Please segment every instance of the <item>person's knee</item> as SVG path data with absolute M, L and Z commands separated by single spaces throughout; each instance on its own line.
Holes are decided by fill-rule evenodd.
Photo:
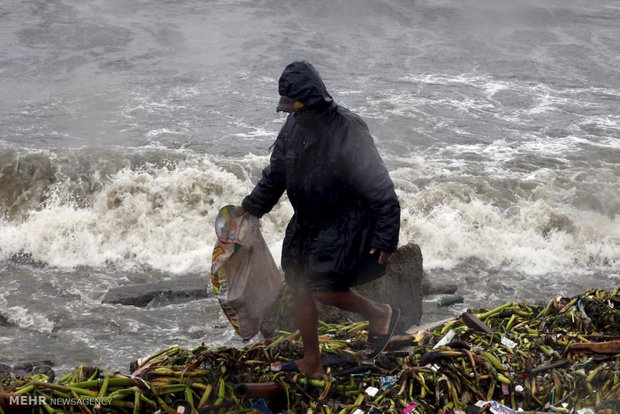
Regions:
M 337 306 L 340 302 L 339 296 L 340 292 L 330 291 L 314 291 L 313 294 L 315 299 L 326 305 Z

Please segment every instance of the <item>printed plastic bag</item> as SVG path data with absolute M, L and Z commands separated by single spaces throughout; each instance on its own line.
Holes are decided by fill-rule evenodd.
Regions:
M 211 277 L 214 293 L 235 331 L 244 339 L 251 339 L 258 331 L 267 310 L 278 296 L 282 283 L 282 278 L 260 231 L 257 218 L 248 214 L 236 216 L 236 206 L 226 206 L 221 209 L 215 222 L 215 228 L 217 239 L 213 252 L 211 270 Z

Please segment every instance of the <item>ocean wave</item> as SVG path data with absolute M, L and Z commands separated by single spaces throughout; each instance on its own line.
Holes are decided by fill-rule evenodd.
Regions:
M 169 157 L 164 161 L 160 152 L 149 155 L 131 155 L 132 162 L 125 166 L 122 160 L 111 161 L 114 154 L 92 165 L 80 164 L 76 155 L 72 169 L 64 162 L 58 162 L 59 156 L 49 152 L 24 155 L 13 163 L 13 178 L 1 190 L 19 192 L 12 183 L 22 182 L 21 192 L 30 196 L 14 197 L 11 204 L 4 204 L 4 218 L 0 221 L 0 257 L 7 260 L 17 257 L 27 257 L 30 263 L 39 263 L 58 268 L 74 268 L 80 266 L 134 268 L 149 268 L 178 273 L 207 269 L 214 240 L 212 225 L 219 208 L 228 204 L 238 204 L 251 189 L 255 176 L 268 161 L 267 156 L 248 156 L 237 160 L 217 159 L 219 166 L 208 156 L 166 151 Z M 263 220 L 265 234 L 279 233 L 285 219 Z M 32 167 L 25 171 L 20 164 L 25 156 Z M 275 211 L 290 211 L 284 204 Z M 29 172 L 37 178 L 26 178 Z
M 0 259 L 15 262 L 19 258 L 28 258 L 24 263 L 66 269 L 83 266 L 129 270 L 152 269 L 176 274 L 208 270 L 214 241 L 212 225 L 220 206 L 240 203 L 258 181 L 262 169 L 268 162 L 268 154 L 248 154 L 242 157 L 217 157 L 182 149 L 172 150 L 155 146 L 147 149 L 126 149 L 93 155 L 79 149 L 70 153 L 37 151 L 20 154 L 2 170 L 17 187 L 22 194 L 3 206 L 4 216 L 0 222 Z M 474 256 L 492 266 L 533 274 L 569 269 L 613 268 L 620 260 L 620 231 L 617 221 L 620 206 L 614 181 L 596 183 L 597 175 L 588 174 L 588 166 L 561 169 L 535 165 L 536 159 L 522 169 L 515 168 L 514 160 L 536 151 L 546 156 L 565 154 L 581 142 L 567 138 L 550 147 L 531 141 L 516 143 L 500 140 L 489 146 L 451 145 L 418 153 L 416 157 L 387 157 L 389 163 L 399 165 L 391 170 L 402 208 L 401 244 L 413 242 L 421 245 L 427 269 L 452 268 Z M 263 232 L 275 259 L 279 262 L 282 237 L 292 209 L 284 196 L 279 204 L 261 220 Z M 455 159 L 455 154 L 476 153 L 476 160 Z M 24 167 L 23 159 L 28 159 L 30 167 Z
M 33 312 L 22 306 L 8 306 L 7 301 L 4 296 L 0 296 L 0 316 L 2 316 L 11 324 L 15 325 L 20 328 L 37 331 L 43 333 L 51 333 L 55 327 L 54 322 L 49 320 L 46 316 L 40 313 Z

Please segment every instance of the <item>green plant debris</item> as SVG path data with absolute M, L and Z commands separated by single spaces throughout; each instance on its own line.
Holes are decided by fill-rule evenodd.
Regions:
M 587 406 L 597 413 L 620 413 L 620 287 L 610 290 L 589 290 L 572 298 L 557 298 L 545 304 L 509 303 L 493 309 L 479 309 L 470 311 L 494 332 L 486 333 L 469 328 L 460 317 L 432 331 L 419 332 L 405 339 L 406 350 L 393 349 L 380 355 L 371 364 L 360 359 L 368 325 L 363 322 L 345 325 L 320 324 L 319 331 L 323 357 L 331 355 L 348 356 L 348 364 L 330 368 L 322 379 L 312 379 L 300 374 L 269 371 L 271 362 L 295 360 L 303 355 L 299 333 L 279 332 L 277 336 L 239 349 L 199 347 L 190 351 L 174 346 L 133 365 L 133 376 L 80 366 L 75 371 L 51 384 L 44 375 L 24 378 L 9 376 L 1 377 L 1 393 L 46 397 L 46 403 L 38 408 L 41 413 L 75 412 L 94 413 L 171 413 L 177 400 L 186 400 L 193 412 L 259 412 L 258 403 L 267 405 L 273 412 L 352 413 L 358 409 L 364 412 L 404 413 L 464 412 L 467 407 L 479 401 L 496 401 L 514 409 L 572 413 Z M 237 396 L 233 390 L 238 384 L 276 382 L 283 391 L 278 398 L 262 401 Z M 80 404 L 53 405 L 54 397 L 72 398 Z M 454 331 L 454 338 L 444 346 L 433 348 L 450 331 Z

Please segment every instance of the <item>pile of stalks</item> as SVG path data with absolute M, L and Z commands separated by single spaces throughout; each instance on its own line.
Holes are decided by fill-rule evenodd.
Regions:
M 174 346 L 131 365 L 132 376 L 110 372 L 97 368 L 81 367 L 52 384 L 42 375 L 25 378 L 5 377 L 0 383 L 0 395 L 45 396 L 36 408 L 41 413 L 75 412 L 88 413 L 175 413 L 179 405 L 188 407 L 177 412 L 306 412 L 329 413 L 433 413 L 472 412 L 471 406 L 482 401 L 494 401 L 507 407 L 504 411 L 521 409 L 525 411 L 600 413 L 619 413 L 620 407 L 620 286 L 612 290 L 590 290 L 572 298 L 556 298 L 543 305 L 511 302 L 490 310 L 473 310 L 433 330 L 396 338 L 391 349 L 369 362 L 361 361 L 367 325 L 361 322 L 344 325 L 320 324 L 319 331 L 323 358 L 339 357 L 342 364 L 330 367 L 322 378 L 310 378 L 302 374 L 270 371 L 270 362 L 295 360 L 303 355 L 299 333 L 280 332 L 277 337 L 264 340 L 239 349 L 199 347 L 191 351 Z M 66 398 L 64 405 L 52 404 L 54 397 Z M 435 346 L 447 336 L 451 339 L 441 346 Z

